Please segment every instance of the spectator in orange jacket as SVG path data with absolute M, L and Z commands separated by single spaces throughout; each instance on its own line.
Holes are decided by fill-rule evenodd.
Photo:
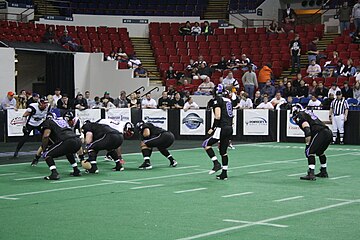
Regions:
M 266 84 L 267 80 L 272 80 L 273 73 L 271 67 L 272 67 L 270 63 L 269 63 L 267 64 L 266 64 L 261 68 L 259 72 L 258 79 L 259 89 L 263 89 L 261 88 Z

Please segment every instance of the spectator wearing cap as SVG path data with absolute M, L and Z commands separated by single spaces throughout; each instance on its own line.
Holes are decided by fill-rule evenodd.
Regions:
M 139 63 L 138 68 L 137 67 L 134 71 L 134 77 L 137 78 L 144 78 L 148 77 L 148 71 L 144 68 L 142 64 L 140 64 Z
M 76 97 L 73 103 L 73 107 L 72 107 L 73 109 L 84 110 L 88 108 L 87 102 L 85 98 L 83 98 L 83 94 L 81 93 L 79 93 Z
M 104 94 L 104 96 L 100 98 L 100 102 L 103 102 L 103 99 L 107 99 L 111 102 L 112 102 L 113 104 L 114 100 L 111 96 L 110 98 L 110 93 L 107 91 L 105 91 Z
M 341 91 L 341 90 L 337 85 L 335 82 L 331 84 L 331 87 L 328 92 L 327 96 L 329 97 L 330 94 L 333 94 L 335 96 L 337 91 Z
M 13 109 L 17 110 L 16 106 L 17 104 L 16 99 L 14 97 L 14 92 L 10 91 L 6 94 L 8 95 L 2 100 L 1 105 L 2 109 L 5 110 L 9 109 Z
M 345 99 L 352 98 L 353 98 L 353 90 L 349 85 L 348 81 L 345 81 L 344 84 L 343 88 L 341 90 L 342 94 Z
M 127 108 L 128 106 L 128 99 L 126 97 L 126 93 L 125 91 L 121 91 L 120 94 L 120 96 L 114 100 L 114 105 L 118 108 Z
M 56 88 L 55 90 L 55 94 L 53 95 L 53 99 L 56 104 L 57 104 L 58 100 L 62 98 L 61 91 L 61 89 L 60 88 Z
M 34 103 L 38 102 L 40 97 L 41 96 L 37 93 L 32 93 L 32 96 L 28 99 L 26 103 L 27 107 L 31 104 Z

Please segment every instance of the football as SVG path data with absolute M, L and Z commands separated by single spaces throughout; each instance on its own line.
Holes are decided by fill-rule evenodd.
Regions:
M 86 161 L 81 161 L 81 165 L 84 169 L 88 170 L 92 169 L 90 168 L 92 167 L 90 162 Z

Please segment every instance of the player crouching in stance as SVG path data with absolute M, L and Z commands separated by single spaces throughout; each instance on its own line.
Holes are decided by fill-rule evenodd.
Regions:
M 169 152 L 167 149 L 172 145 L 175 139 L 174 134 L 164 129 L 155 126 L 151 123 L 147 123 L 140 121 L 135 125 L 138 131 L 141 139 L 141 143 L 140 145 L 144 160 L 143 164 L 139 166 L 139 169 L 152 169 L 150 161 L 151 154 L 154 147 L 158 148 L 161 154 L 167 158 L 170 162 L 169 166 L 173 167 L 177 167 L 177 162 Z
M 296 124 L 304 131 L 305 135 L 305 144 L 306 142 L 305 155 L 308 160 L 308 165 L 309 167 L 307 175 L 299 178 L 302 180 L 316 180 L 316 177 L 326 178 L 328 177 L 327 168 L 327 161 L 325 153 L 324 153 L 330 144 L 332 140 L 332 133 L 330 129 L 321 121 L 318 118 L 312 111 L 303 110 L 301 104 L 297 104 L 292 107 L 292 117 Z M 318 156 L 321 164 L 320 172 L 316 175 L 314 174 L 315 168 L 315 154 Z
M 233 110 L 231 101 L 229 98 L 229 92 L 224 89 L 222 85 L 218 85 L 214 90 L 215 98 L 213 102 L 214 119 L 213 126 L 208 130 L 208 134 L 212 136 L 205 140 L 202 145 L 208 155 L 213 162 L 213 167 L 208 174 L 213 174 L 221 169 L 222 169 L 221 174 L 216 177 L 219 180 L 227 180 L 228 160 L 227 149 L 229 145 L 229 141 L 232 135 L 233 131 L 232 126 Z M 220 153 L 222 160 L 222 167 L 219 162 L 212 148 L 212 145 L 218 143 L 219 141 L 219 147 Z
M 69 175 L 76 176 L 81 176 L 80 170 L 78 169 L 76 161 L 73 155 L 81 148 L 81 143 L 80 139 L 76 137 L 75 133 L 72 131 L 67 122 L 63 119 L 57 119 L 55 115 L 50 116 L 43 122 L 42 129 L 43 133 L 42 138 L 42 149 L 44 149 L 42 155 L 52 173 L 48 176 L 44 177 L 45 180 L 59 180 L 60 178 L 59 174 L 56 169 L 54 158 L 60 157 L 65 155 L 73 168 L 73 172 Z
M 82 162 L 82 166 L 86 169 L 85 172 L 88 173 L 97 173 L 99 172 L 96 161 L 97 155 L 100 150 L 106 150 L 108 155 L 110 155 L 114 161 L 116 165 L 112 170 L 115 171 L 123 171 L 124 169 L 117 154 L 116 149 L 122 145 L 124 139 L 123 132 L 128 136 L 132 136 L 134 129 L 133 124 L 129 122 L 119 122 L 114 120 L 108 119 L 102 119 L 95 122 L 86 121 L 82 127 L 82 132 L 84 133 L 86 146 L 88 155 L 88 159 L 86 161 Z

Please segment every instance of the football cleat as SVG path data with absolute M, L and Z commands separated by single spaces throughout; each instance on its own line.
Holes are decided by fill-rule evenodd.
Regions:
M 53 172 L 48 176 L 44 177 L 45 180 L 59 180 L 60 179 L 60 175 L 56 172 L 55 173 Z
M 110 157 L 112 156 L 107 155 L 104 157 L 104 161 L 112 161 L 114 160 Z
M 175 161 L 170 162 L 170 165 L 168 166 L 172 167 L 176 167 L 178 163 L 176 162 L 178 161 L 173 160 Z
M 124 171 L 124 167 L 120 165 L 121 166 L 115 166 L 113 169 L 112 167 L 112 171 Z
M 223 171 L 222 170 L 221 174 L 216 176 L 216 179 L 221 180 L 227 180 L 228 179 L 227 174 L 227 172 Z
M 75 176 L 73 177 L 81 176 L 81 171 L 78 169 L 74 170 L 74 171 L 70 173 L 70 176 Z
M 98 174 L 99 172 L 99 171 L 96 165 L 91 165 L 93 166 L 89 169 L 87 169 L 86 168 L 85 173 L 90 174 Z
M 326 169 L 327 168 L 320 168 L 320 172 L 314 176 L 322 178 L 328 178 L 329 177 L 327 172 Z
M 34 158 L 31 163 L 32 168 L 33 167 L 37 166 L 37 165 L 39 161 L 38 159 Z
M 17 158 L 18 156 L 18 151 L 15 151 L 13 155 L 13 158 Z
M 228 148 L 234 150 L 236 148 L 231 144 L 230 143 Z
M 148 170 L 152 169 L 152 165 L 148 162 L 142 162 L 144 163 L 137 168 L 144 170 Z
M 314 170 L 309 170 L 307 174 L 307 175 L 300 177 L 301 180 L 307 180 L 314 181 L 316 180 L 316 176 L 314 174 Z
M 344 145 L 344 142 L 342 141 L 340 141 L 340 145 Z
M 220 163 L 216 161 L 214 164 L 213 168 L 209 171 L 210 176 L 211 175 L 222 169 L 221 166 L 221 164 Z

